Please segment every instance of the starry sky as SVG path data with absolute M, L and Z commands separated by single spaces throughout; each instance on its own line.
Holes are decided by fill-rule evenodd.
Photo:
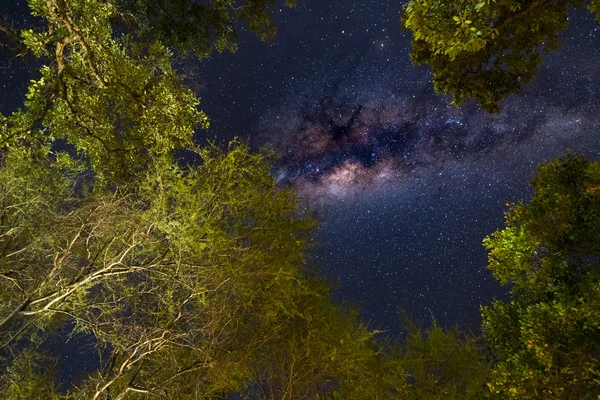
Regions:
M 481 244 L 483 238 L 502 226 L 506 204 L 531 195 L 528 183 L 535 166 L 570 149 L 600 160 L 600 35 L 599 26 L 587 12 L 572 12 L 570 28 L 564 33 L 564 47 L 546 57 L 542 72 L 522 93 L 505 101 L 501 115 L 490 116 L 471 104 L 459 109 L 449 105 L 449 97 L 434 94 L 429 69 L 409 64 L 410 34 L 401 30 L 399 20 L 402 2 L 387 0 L 298 0 L 298 7 L 276 9 L 277 37 L 266 44 L 244 31 L 237 54 L 220 54 L 206 61 L 180 64 L 202 99 L 202 108 L 211 118 L 211 129 L 198 132 L 198 141 L 213 140 L 223 144 L 237 135 L 249 141 L 254 148 L 269 147 L 282 156 L 272 171 L 282 185 L 294 184 L 321 223 L 315 235 L 312 260 L 335 285 L 337 301 L 359 305 L 364 321 L 395 336 L 401 332 L 398 313 L 403 308 L 416 317 L 427 320 L 432 313 L 442 325 L 477 331 L 480 322 L 479 305 L 506 296 L 506 288 L 502 288 L 486 269 L 486 253 Z M 0 71 L 0 102 L 5 113 L 25 90 L 24 70 Z M 18 17 L 27 13 L 25 1 L 0 0 L 0 7 Z
M 532 195 L 528 184 L 536 165 L 571 150 L 600 159 L 600 35 L 598 25 L 586 11 L 572 13 L 570 27 L 563 35 L 564 47 L 545 57 L 544 67 L 531 86 L 502 103 L 504 112 L 492 117 L 471 104 L 459 109 L 450 105 L 448 97 L 434 94 L 429 69 L 409 64 L 410 35 L 399 27 L 401 2 L 386 0 L 371 1 L 349 0 L 301 0 L 296 8 L 278 10 L 276 19 L 280 28 L 277 38 L 267 45 L 245 34 L 237 54 L 218 56 L 194 68 L 205 110 L 211 117 L 213 127 L 199 136 L 224 141 L 234 136 L 248 138 L 255 147 L 267 146 L 281 154 L 273 173 L 282 184 L 295 184 L 321 222 L 314 241 L 316 245 L 313 260 L 337 287 L 335 297 L 342 302 L 360 305 L 362 318 L 373 328 L 384 329 L 393 337 L 401 334 L 398 312 L 403 308 L 417 318 L 428 320 L 432 313 L 443 326 L 459 325 L 463 329 L 478 332 L 480 322 L 479 305 L 507 296 L 507 289 L 500 286 L 485 268 L 487 255 L 481 239 L 502 227 L 506 204 Z

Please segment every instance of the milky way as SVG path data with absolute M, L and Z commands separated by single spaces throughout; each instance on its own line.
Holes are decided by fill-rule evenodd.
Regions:
M 296 183 L 303 194 L 311 197 L 340 196 L 370 188 L 400 182 L 408 176 L 448 162 L 470 161 L 493 156 L 504 150 L 518 146 L 526 147 L 537 140 L 566 140 L 581 131 L 590 128 L 598 122 L 596 107 L 582 107 L 575 111 L 566 111 L 538 102 L 536 110 L 519 114 L 516 105 L 508 103 L 506 112 L 499 116 L 490 116 L 472 107 L 457 109 L 435 98 L 407 98 L 378 106 L 369 106 L 335 101 L 333 96 L 328 96 L 313 104 L 305 103 L 296 114 L 288 117 L 283 135 L 270 135 L 279 138 L 272 144 L 282 156 L 275 172 L 279 181 Z

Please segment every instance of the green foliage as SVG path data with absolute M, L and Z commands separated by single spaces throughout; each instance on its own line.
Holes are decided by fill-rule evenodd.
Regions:
M 60 396 L 56 390 L 54 372 L 52 369 L 53 361 L 50 359 L 30 349 L 21 352 L 14 358 L 10 364 L 6 364 L 0 357 L 0 395 L 2 399 L 11 400 L 20 400 L 24 399 L 37 400 L 58 400 Z
M 249 0 L 235 2 L 231 0 L 217 0 L 209 3 L 197 0 L 157 0 L 117 0 L 117 6 L 122 10 L 121 15 L 122 24 L 137 31 L 138 38 L 151 41 L 157 40 L 184 53 L 192 52 L 200 58 L 208 57 L 215 51 L 237 51 L 237 33 L 234 28 L 240 21 L 248 24 L 249 30 L 255 33 L 264 41 L 273 38 L 276 33 L 276 28 L 272 22 L 271 13 L 277 4 L 277 0 Z M 285 4 L 290 7 L 296 5 L 296 0 L 285 0 Z
M 5 147 L 28 146 L 33 142 L 52 142 L 57 139 L 65 139 L 86 156 L 99 177 L 114 180 L 133 173 L 151 157 L 169 153 L 174 148 L 187 146 L 191 140 L 196 126 L 206 127 L 208 123 L 206 115 L 197 109 L 199 101 L 176 74 L 171 65 L 171 54 L 161 42 L 137 43 L 131 34 L 116 34 L 112 21 L 120 14 L 114 2 L 53 0 L 49 1 L 31 0 L 29 4 L 34 14 L 46 20 L 48 29 L 42 31 L 26 30 L 21 32 L 24 44 L 47 65 L 40 68 L 40 79 L 31 81 L 23 109 L 0 121 L 0 143 Z
M 406 380 L 407 375 L 402 365 L 394 346 L 389 344 L 380 339 L 374 342 L 370 351 L 374 353 L 353 366 L 358 373 L 349 376 L 340 382 L 339 386 L 323 397 L 324 399 L 343 400 L 347 399 L 370 400 L 406 399 L 410 390 Z
M 172 51 L 196 53 L 199 57 L 208 57 L 213 51 L 235 50 L 237 37 L 234 27 L 239 21 L 246 21 L 251 29 L 266 40 L 276 33 L 270 14 L 276 4 L 274 0 L 249 0 L 241 4 L 226 0 L 207 2 L 184 0 L 169 1 L 123 0 L 98 1 L 78 0 L 29 0 L 32 14 L 46 21 L 46 29 L 27 29 L 17 32 L 7 27 L 2 28 L 43 63 L 38 79 L 31 81 L 23 108 L 9 116 L 0 116 L 0 146 L 11 148 L 39 143 L 49 144 L 63 138 L 85 156 L 100 179 L 110 183 L 130 179 L 152 158 L 168 155 L 174 148 L 185 148 L 192 143 L 195 127 L 208 128 L 208 117 L 198 109 L 199 99 L 184 84 L 171 65 Z M 292 6 L 296 2 L 287 0 L 285 4 Z
M 359 373 L 346 378 L 337 390 L 329 395 L 334 399 L 416 399 L 485 399 L 489 394 L 486 384 L 490 376 L 490 366 L 477 339 L 463 335 L 456 328 L 445 330 L 432 318 L 432 327 L 425 331 L 420 323 L 415 322 L 403 313 L 403 320 L 406 333 L 405 339 L 397 344 L 379 340 L 371 344 L 373 353 L 355 363 Z
M 568 24 L 567 14 L 569 6 L 581 7 L 584 0 L 541 0 L 529 1 L 507 0 L 469 0 L 460 2 L 443 0 L 412 0 L 405 6 L 402 21 L 403 26 L 413 33 L 411 60 L 417 65 L 426 64 L 432 67 L 434 90 L 452 95 L 452 103 L 459 106 L 471 98 L 478 102 L 481 108 L 489 112 L 495 113 L 500 111 L 499 102 L 513 93 L 519 92 L 523 85 L 531 81 L 541 66 L 543 53 L 551 52 L 560 46 L 560 34 Z M 598 4 L 594 0 L 590 6 L 592 12 L 598 13 Z
M 486 385 L 490 369 L 480 346 L 475 338 L 467 337 L 460 333 L 457 328 L 446 330 L 442 329 L 433 318 L 431 329 L 424 331 L 420 324 L 415 323 L 405 316 L 404 325 L 407 332 L 407 337 L 400 351 L 400 358 L 402 367 L 408 374 L 409 389 L 402 399 L 483 399 L 488 392 Z
M 250 386 L 245 394 L 251 398 L 303 399 L 310 398 L 371 398 L 367 396 L 358 397 L 352 389 L 360 381 L 360 388 L 371 393 L 383 389 L 370 381 L 366 388 L 361 380 L 367 375 L 366 367 L 377 360 L 379 348 L 373 337 L 374 333 L 358 323 L 356 314 L 332 305 L 325 286 L 319 290 L 313 290 L 298 299 L 302 314 L 278 321 L 282 329 L 278 338 L 262 348 L 253 364 L 253 372 L 249 379 Z M 331 393 L 331 382 L 338 382 L 344 392 L 353 392 L 353 397 L 336 397 Z
M 503 284 L 511 283 L 514 300 L 507 304 L 497 301 L 490 307 L 483 307 L 483 327 L 487 343 L 500 359 L 493 371 L 490 389 L 504 398 L 534 399 L 594 398 L 600 394 L 600 362 L 595 355 L 600 353 L 600 274 L 598 267 L 600 224 L 600 163 L 587 161 L 581 156 L 569 155 L 539 167 L 533 182 L 535 192 L 531 202 L 513 205 L 506 217 L 506 228 L 491 235 L 483 242 L 489 251 L 489 268 Z
M 600 2 L 597 0 L 591 0 L 591 2 L 588 8 L 589 8 L 590 11 L 595 14 L 596 18 L 596 19 L 600 20 Z
M 214 147 L 191 149 L 199 160 L 194 166 L 178 167 L 165 158 L 154 158 L 134 182 L 111 188 L 96 184 L 79 164 L 63 154 L 49 154 L 41 148 L 36 154 L 15 148 L 6 154 L 0 173 L 3 213 L 0 247 L 4 249 L 0 262 L 0 356 L 9 370 L 0 373 L 0 381 L 23 381 L 21 386 L 8 385 L 3 389 L 32 394 L 52 387 L 51 360 L 42 359 L 26 371 L 17 350 L 24 347 L 27 351 L 83 333 L 91 337 L 100 353 L 108 356 L 97 371 L 69 388 L 66 396 L 76 399 L 161 396 L 174 399 L 221 398 L 236 393 L 250 399 L 403 399 L 452 393 L 453 398 L 468 398 L 482 387 L 476 385 L 486 367 L 473 340 L 463 338 L 455 331 L 444 332 L 437 325 L 425 335 L 413 324 L 405 349 L 376 340 L 374 333 L 358 322 L 356 313 L 331 304 L 328 287 L 306 271 L 304 258 L 314 221 L 301 211 L 294 190 L 278 188 L 269 171 L 269 155 L 249 153 L 247 147 L 234 141 L 226 153 Z

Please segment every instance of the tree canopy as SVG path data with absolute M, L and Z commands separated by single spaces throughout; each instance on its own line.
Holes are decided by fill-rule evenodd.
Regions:
M 569 7 L 581 7 L 586 4 L 584 0 L 492 0 L 469 0 L 460 2 L 443 0 L 410 0 L 404 8 L 401 24 L 413 33 L 411 60 L 418 65 L 425 64 L 431 67 L 433 75 L 432 81 L 436 92 L 443 92 L 452 95 L 452 103 L 458 106 L 463 105 L 469 98 L 473 99 L 486 111 L 495 113 L 500 111 L 499 102 L 514 93 L 518 93 L 524 85 L 531 81 L 539 70 L 543 60 L 543 54 L 557 49 L 561 43 L 559 34 L 567 27 Z M 600 19 L 599 2 L 595 0 L 588 3 L 589 9 Z
M 215 148 L 194 149 L 199 165 L 181 167 L 157 158 L 137 180 L 111 188 L 97 184 L 84 165 L 65 154 L 14 148 L 3 157 L 0 173 L 0 249 L 0 397 L 8 399 L 49 399 L 53 398 L 98 399 L 117 398 L 216 399 L 236 394 L 248 399 L 416 399 L 428 394 L 453 393 L 454 398 L 472 398 L 472 392 L 482 389 L 480 378 L 488 370 L 480 348 L 454 331 L 446 333 L 436 326 L 424 336 L 417 324 L 408 324 L 410 336 L 405 348 L 381 342 L 358 318 L 356 312 L 332 304 L 327 286 L 305 267 L 305 252 L 314 221 L 300 209 L 294 190 L 279 188 L 269 171 L 268 155 L 249 153 L 247 147 L 235 142 L 226 152 Z M 85 336 L 98 354 L 97 369 L 60 389 L 50 343 L 62 346 L 71 338 Z
M 489 251 L 489 268 L 502 284 L 512 284 L 513 301 L 506 303 L 498 301 L 491 307 L 483 307 L 483 327 L 485 340 L 500 360 L 494 367 L 489 389 L 507 399 L 572 399 L 595 398 L 600 394 L 600 362 L 597 356 L 600 352 L 600 267 L 598 263 L 600 226 L 600 163 L 587 161 L 581 156 L 569 155 L 539 167 L 533 182 L 535 191 L 532 202 L 513 205 L 506 217 L 506 228 L 485 239 L 485 244 Z
M 326 289 L 302 274 L 306 238 L 314 222 L 299 212 L 294 191 L 277 188 L 262 155 L 250 155 L 245 147 L 235 144 L 226 154 L 214 149 L 197 150 L 202 166 L 184 170 L 159 160 L 135 184 L 111 190 L 92 188 L 79 180 L 79 166 L 63 154 L 54 162 L 32 164 L 32 153 L 10 151 L 0 172 L 2 208 L 0 279 L 0 331 L 2 355 L 15 374 L 24 358 L 31 357 L 21 348 L 38 348 L 57 334 L 63 340 L 74 334 L 92 335 L 103 358 L 99 371 L 68 391 L 73 398 L 120 398 L 131 392 L 180 399 L 206 398 L 245 388 L 247 378 L 266 361 L 261 354 L 278 354 L 272 349 L 291 342 L 311 339 L 301 329 L 302 324 L 315 325 L 313 310 L 324 308 Z M 341 352 L 338 334 L 370 336 L 366 330 L 348 326 L 325 344 L 312 348 L 312 363 L 305 367 L 305 385 L 319 382 L 309 378 L 313 370 L 329 376 L 319 352 Z M 33 387 L 42 392 L 53 385 L 38 385 L 39 375 L 30 372 L 22 387 Z M 12 389 L 8 379 L 2 386 L 6 399 Z M 302 368 L 299 360 L 294 368 Z
M 195 128 L 208 126 L 208 117 L 198 109 L 199 99 L 184 83 L 172 66 L 173 53 L 191 52 L 205 58 L 215 51 L 235 50 L 237 34 L 235 28 L 237 21 L 246 21 L 251 29 L 265 39 L 276 33 L 269 14 L 276 0 L 251 0 L 234 4 L 228 0 L 206 2 L 187 0 L 167 1 L 121 0 L 99 1 L 73 0 L 29 0 L 33 15 L 41 19 L 41 27 L 19 30 L 3 27 L 7 39 L 5 47 L 33 54 L 41 65 L 38 77 L 31 81 L 23 108 L 9 116 L 0 116 L 0 146 L 8 147 L 32 143 L 48 144 L 58 139 L 65 140 L 88 158 L 96 174 L 107 179 L 121 179 L 123 174 L 133 173 L 151 157 L 165 155 L 175 148 L 184 148 L 191 144 Z
M 246 0 L 242 1 L 216 0 L 209 3 L 199 0 L 119 0 L 115 3 L 121 11 L 119 15 L 120 23 L 130 29 L 135 29 L 137 38 L 150 42 L 158 40 L 170 47 L 174 48 L 183 53 L 191 53 L 201 58 L 209 57 L 214 51 L 237 51 L 237 44 L 239 23 L 245 23 L 250 31 L 255 33 L 263 40 L 272 39 L 278 31 L 272 20 L 272 11 L 277 4 L 278 0 Z M 297 0 L 281 0 L 286 6 L 291 7 L 296 5 Z

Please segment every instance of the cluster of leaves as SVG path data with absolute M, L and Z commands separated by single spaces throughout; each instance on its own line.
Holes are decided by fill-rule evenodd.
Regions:
M 217 0 L 209 2 L 198 0 L 118 0 L 117 4 L 119 8 L 126 11 L 120 14 L 120 24 L 130 29 L 135 29 L 138 38 L 147 41 L 158 40 L 170 47 L 176 48 L 183 53 L 192 53 L 201 58 L 209 57 L 214 51 L 236 51 L 238 34 L 234 28 L 240 22 L 246 23 L 250 31 L 254 32 L 263 40 L 268 40 L 274 37 L 277 30 L 272 21 L 271 11 L 277 4 L 276 0 L 246 0 L 242 1 L 224 0 Z M 297 0 L 285 0 L 285 4 L 289 7 L 295 6 Z
M 586 3 L 582 0 L 468 0 L 464 1 L 430 0 L 412 0 L 405 6 L 402 21 L 403 26 L 413 33 L 411 60 L 417 65 L 426 64 L 432 67 L 434 90 L 452 95 L 452 103 L 459 106 L 471 98 L 477 101 L 482 109 L 493 113 L 500 112 L 499 102 L 511 94 L 519 92 L 522 86 L 531 81 L 541 66 L 543 53 L 551 52 L 560 46 L 560 34 L 568 24 L 568 6 L 581 7 Z M 598 15 L 598 1 L 593 1 L 589 6 L 590 10 Z
M 588 7 L 591 12 L 595 14 L 596 18 L 596 19 L 600 20 L 600 2 L 597 0 L 591 0 L 589 7 Z
M 415 383 L 409 388 L 407 399 L 436 399 L 440 398 L 451 399 L 483 399 L 487 394 L 486 384 L 489 377 L 489 364 L 482 350 L 481 344 L 475 337 L 465 337 L 456 328 L 445 331 L 433 319 L 431 328 L 425 332 L 421 325 L 403 317 L 404 324 L 408 337 L 404 344 L 400 349 L 401 354 L 399 358 L 404 368 L 409 374 L 409 380 Z
M 533 183 L 535 193 L 530 203 L 514 205 L 506 217 L 506 228 L 493 234 L 484 241 L 489 251 L 489 268 L 501 283 L 512 285 L 513 300 L 509 303 L 495 302 L 492 307 L 483 307 L 483 327 L 487 343 L 500 359 L 494 367 L 490 389 L 508 399 L 540 399 L 595 398 L 600 394 L 600 361 L 597 356 L 600 352 L 600 267 L 598 261 L 600 254 L 600 163 L 587 161 L 581 156 L 570 155 L 539 167 Z
M 9 147 L 38 143 L 47 144 L 63 138 L 86 156 L 98 176 L 111 181 L 125 179 L 122 175 L 133 173 L 152 157 L 168 154 L 173 148 L 184 148 L 190 144 L 196 127 L 208 127 L 208 117 L 198 109 L 199 99 L 184 84 L 171 65 L 172 48 L 181 53 L 190 52 L 204 58 L 214 51 L 235 50 L 237 36 L 234 26 L 239 21 L 244 21 L 265 40 L 276 33 L 269 12 L 275 5 L 275 0 L 250 0 L 241 4 L 228 0 L 207 2 L 187 0 L 168 1 L 122 0 L 98 1 L 76 0 L 29 0 L 33 15 L 45 21 L 45 28 L 17 31 L 3 26 L 13 40 L 20 34 L 19 48 L 26 48 L 44 64 L 39 71 L 40 76 L 31 81 L 23 108 L 9 116 L 0 116 L 0 146 Z
M 150 157 L 167 153 L 175 147 L 186 147 L 190 142 L 196 126 L 207 126 L 207 116 L 197 109 L 198 99 L 182 82 L 171 66 L 171 55 L 167 48 L 158 41 L 147 45 L 134 42 L 130 35 L 116 35 L 111 21 L 118 11 L 113 1 L 106 2 L 75 0 L 53 0 L 49 1 L 33 0 L 29 2 L 33 15 L 41 17 L 48 23 L 46 29 L 40 31 L 26 30 L 21 32 L 24 44 L 46 64 L 40 70 L 40 77 L 30 83 L 23 109 L 3 118 L 0 127 L 0 138 L 2 145 L 9 148 L 31 143 L 51 143 L 57 139 L 64 139 L 87 157 L 97 174 L 108 178 L 135 171 L 136 166 Z

